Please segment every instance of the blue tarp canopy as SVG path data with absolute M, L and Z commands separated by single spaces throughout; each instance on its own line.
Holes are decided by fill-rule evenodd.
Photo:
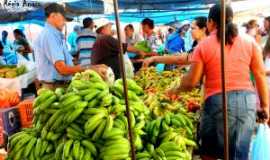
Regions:
M 183 9 L 187 7 L 198 6 L 204 7 L 206 5 L 215 3 L 220 1 L 218 0 L 118 0 L 119 2 L 119 7 L 123 9 L 130 9 L 149 10 L 179 10 Z M 233 1 L 244 1 L 242 0 L 230 0 Z
M 102 14 L 104 13 L 104 1 L 100 0 L 77 0 L 79 1 L 70 2 L 65 4 L 67 11 L 71 13 L 76 15 L 87 14 L 97 13 Z
M 210 7 L 209 3 L 210 4 L 217 2 L 217 0 L 119 0 L 119 6 L 124 12 L 120 14 L 121 18 L 121 22 L 125 22 L 129 23 L 134 22 L 140 22 L 143 18 L 147 17 L 153 19 L 155 22 L 155 24 L 167 24 L 171 22 L 180 22 L 184 20 L 191 20 L 199 16 L 207 16 Z M 114 16 L 109 17 L 109 19 L 113 20 Z
M 150 18 L 154 20 L 155 24 L 159 24 L 159 25 L 163 24 L 167 24 L 171 22 L 180 22 L 184 20 L 191 20 L 199 16 L 207 16 L 208 12 L 208 10 L 206 9 L 204 10 L 185 11 L 163 11 L 155 12 L 157 11 L 133 12 L 125 12 L 120 14 L 120 18 L 121 22 L 129 23 L 136 22 L 140 22 L 146 17 Z M 111 20 L 115 20 L 114 14 L 106 17 Z
M 119 8 L 123 10 L 124 12 L 120 14 L 121 18 L 121 22 L 125 22 L 129 23 L 132 22 L 140 22 L 143 18 L 148 17 L 154 20 L 156 24 L 162 24 L 175 23 L 180 22 L 184 20 L 191 20 L 199 16 L 207 16 L 211 4 L 219 2 L 219 0 L 118 0 L 119 4 Z M 114 20 L 114 16 L 110 16 L 109 19 Z M 234 1 L 243 1 L 241 0 L 231 0 Z
M 140 22 L 143 18 L 148 17 L 153 19 L 156 24 L 166 24 L 172 22 L 176 22 L 184 20 L 190 20 L 198 16 L 205 16 L 207 15 L 210 4 L 217 2 L 219 0 L 118 0 L 121 11 L 121 21 L 126 23 L 135 22 Z M 110 20 L 114 20 L 114 14 L 104 15 L 104 3 L 107 3 L 102 0 L 65 0 L 65 6 L 68 12 L 74 16 L 78 16 L 84 14 L 91 14 L 90 16 L 94 16 L 93 14 L 103 14 L 102 18 L 103 17 L 109 18 Z M 19 21 L 27 21 L 31 20 L 44 21 L 44 13 L 43 9 L 39 8 L 30 8 L 29 10 L 25 10 L 23 7 L 12 10 L 2 10 L 0 5 L 0 23 L 7 23 Z M 42 7 L 48 0 L 28 0 L 34 2 L 42 3 Z M 56 0 L 49 0 L 52 1 L 58 1 Z
M 175 10 L 184 9 L 184 8 L 197 6 L 201 7 L 205 7 L 205 5 L 217 2 L 219 0 L 119 0 L 119 7 L 123 9 L 130 9 L 149 10 Z

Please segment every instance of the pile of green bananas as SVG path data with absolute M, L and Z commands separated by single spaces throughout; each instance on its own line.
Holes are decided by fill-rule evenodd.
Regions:
M 189 113 L 182 107 L 178 107 L 175 111 L 157 115 L 151 107 L 147 107 L 143 100 L 145 95 L 144 91 L 135 81 L 128 79 L 128 96 L 130 109 L 130 113 L 126 113 L 123 85 L 122 80 L 118 80 L 111 86 L 104 82 L 100 76 L 95 71 L 86 71 L 74 76 L 67 89 L 59 88 L 54 91 L 46 89 L 42 89 L 38 91 L 38 96 L 34 102 L 34 111 L 33 128 L 25 129 L 9 138 L 9 150 L 8 159 L 13 160 L 30 160 L 34 159 L 47 160 L 126 160 L 130 160 L 130 146 L 128 138 L 128 125 L 127 114 L 129 114 L 133 137 L 134 144 L 136 149 L 137 159 L 153 160 L 166 159 L 177 159 L 189 160 L 191 156 L 191 151 L 197 145 L 193 142 L 194 136 L 194 126 L 193 115 Z
M 144 130 L 146 134 L 142 137 L 143 139 L 143 145 L 142 149 L 136 151 L 136 159 L 139 160 L 192 160 L 192 153 L 193 149 L 197 147 L 196 143 L 193 141 L 194 137 L 193 130 L 194 130 L 193 123 L 188 117 L 187 115 L 179 114 L 175 114 L 166 114 L 166 116 L 157 118 L 154 120 L 148 121 Z
M 43 157 L 44 160 L 49 158 L 51 156 L 53 148 L 54 148 L 53 144 L 48 142 L 47 140 L 39 138 L 37 138 L 36 131 L 33 130 L 35 129 L 24 129 L 24 130 L 13 135 L 12 134 L 11 140 L 9 144 L 9 148 L 10 150 L 8 159 L 20 160 L 24 159 L 35 160 L 35 159 Z
M 28 129 L 29 131 L 24 130 L 11 137 L 9 148 L 10 152 L 8 156 L 9 159 L 42 159 L 59 160 L 63 159 L 68 160 L 86 160 L 90 159 L 111 160 L 124 160 L 129 159 L 130 147 L 128 139 L 128 122 L 126 116 L 126 112 L 123 90 L 123 85 L 121 80 L 117 80 L 113 86 L 110 86 L 102 80 L 102 79 L 95 71 L 86 71 L 74 76 L 70 84 L 67 89 L 58 88 L 54 91 L 46 89 L 42 89 L 38 91 L 38 96 L 34 102 L 34 111 L 33 128 Z M 143 130 L 148 116 L 150 112 L 140 97 L 144 94 L 143 90 L 132 80 L 128 80 L 128 90 L 131 110 L 130 114 L 136 148 L 143 148 L 142 135 L 145 134 Z
M 175 160 L 188 160 L 192 159 L 191 154 L 184 153 L 180 148 L 179 145 L 174 142 L 163 142 L 156 148 L 154 148 L 154 146 L 150 144 L 148 144 L 146 149 L 143 151 L 137 153 L 136 156 L 136 160 Z

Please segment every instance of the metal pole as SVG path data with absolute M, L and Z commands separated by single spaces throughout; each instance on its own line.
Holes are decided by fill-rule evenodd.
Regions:
M 226 36 L 225 31 L 226 33 L 226 0 L 221 0 L 221 28 L 220 32 L 222 33 L 219 33 L 221 38 L 220 40 L 221 44 L 221 69 L 222 95 L 223 112 L 224 130 L 224 160 L 229 160 L 229 147 L 228 134 L 228 130 L 227 107 L 227 103 L 226 88 L 225 83 L 226 85 L 225 65 L 225 48 L 226 42 L 225 40 Z
M 118 0 L 113 0 L 114 6 L 115 19 L 116 21 L 117 33 L 119 45 L 120 51 L 119 57 L 120 67 L 121 74 L 123 82 L 124 94 L 126 106 L 126 114 L 128 121 L 128 126 L 129 138 L 131 150 L 132 156 L 132 160 L 136 160 L 135 147 L 134 148 L 133 137 L 131 124 L 130 115 L 130 111 L 128 97 L 128 92 L 126 76 L 124 63 L 124 59 L 123 58 L 124 52 L 122 44 L 121 34 L 120 25 L 120 20 L 118 10 Z

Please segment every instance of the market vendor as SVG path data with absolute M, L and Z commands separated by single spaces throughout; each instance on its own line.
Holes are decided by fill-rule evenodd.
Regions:
M 225 83 L 227 95 L 229 142 L 230 160 L 245 160 L 249 159 L 249 155 L 251 139 L 254 132 L 256 121 L 256 95 L 255 90 L 250 79 L 250 72 L 254 72 L 258 94 L 260 99 L 261 111 L 264 116 L 260 118 L 264 122 L 268 122 L 269 112 L 269 100 L 268 91 L 261 50 L 255 40 L 246 35 L 242 35 L 238 34 L 238 28 L 233 22 L 233 12 L 231 6 L 226 6 L 226 28 L 225 65 L 226 81 Z M 218 5 L 214 5 L 210 10 L 208 18 L 207 26 L 210 36 L 200 42 L 193 53 L 191 66 L 189 71 L 182 79 L 180 87 L 176 87 L 168 92 L 169 95 L 178 94 L 182 91 L 188 91 L 194 88 L 200 81 L 203 75 L 205 76 L 205 101 L 202 113 L 201 124 L 199 132 L 201 145 L 200 145 L 202 160 L 223 159 L 224 143 L 223 117 L 221 81 L 221 54 L 220 41 L 221 19 L 220 15 L 222 6 Z
M 96 42 L 94 44 L 91 57 L 91 63 L 94 64 L 104 64 L 112 68 L 113 71 L 115 75 L 116 80 L 117 79 L 121 77 L 120 71 L 120 67 L 119 58 L 118 56 L 120 52 L 118 40 L 113 37 L 112 30 L 112 25 L 114 25 L 107 20 L 103 20 L 101 23 L 97 24 L 97 29 L 96 31 L 98 35 Z M 123 43 L 124 52 L 128 51 L 136 54 L 140 56 L 140 57 L 144 57 L 145 53 L 144 52 L 137 49 L 132 46 L 125 43 L 124 45 Z
M 44 87 L 53 89 L 60 86 L 64 86 L 71 80 L 71 76 L 76 73 L 83 71 L 90 68 L 95 70 L 103 76 L 108 68 L 104 65 L 96 66 L 83 66 L 79 65 L 73 66 L 72 57 L 68 51 L 64 37 L 62 33 L 65 23 L 68 18 L 65 12 L 64 7 L 56 3 L 50 3 L 45 9 L 45 15 L 47 19 L 46 22 L 45 27 L 37 39 L 35 43 L 34 48 L 36 60 L 38 79 L 42 85 Z

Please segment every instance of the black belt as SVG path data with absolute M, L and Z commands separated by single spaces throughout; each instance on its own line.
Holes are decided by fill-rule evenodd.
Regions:
M 70 83 L 70 81 L 55 81 L 51 82 L 41 81 L 41 83 L 48 84 L 61 85 L 65 85 Z

